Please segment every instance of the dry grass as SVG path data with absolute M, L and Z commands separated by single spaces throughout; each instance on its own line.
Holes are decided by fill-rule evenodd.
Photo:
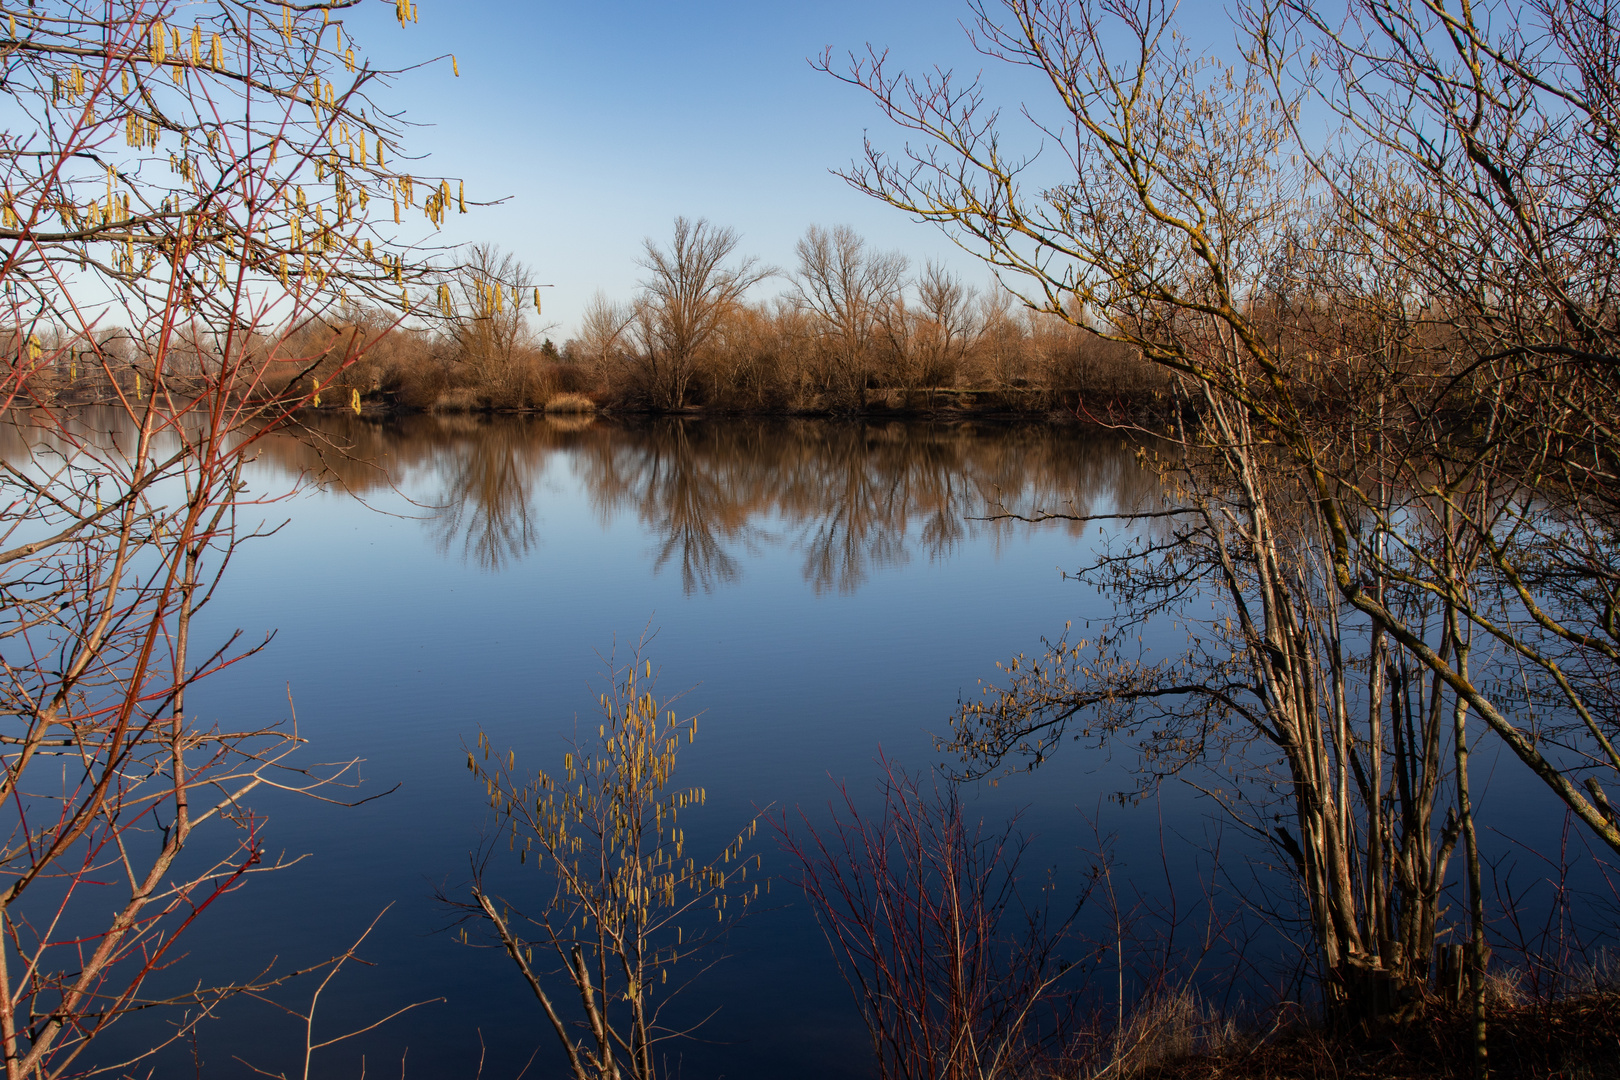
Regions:
M 1184 988 L 1139 1005 L 1129 1016 L 1123 1029 L 1115 1035 L 1112 1057 L 1112 1074 L 1123 1077 L 1141 1076 L 1152 1067 L 1168 1061 L 1202 1055 L 1215 1055 L 1228 1051 L 1243 1042 L 1243 1037 L 1235 1020 L 1221 1016 L 1215 1009 L 1206 1005 L 1193 989 Z
M 560 393 L 550 398 L 544 405 L 544 411 L 549 414 L 584 414 L 595 413 L 597 406 L 592 399 L 580 393 Z
M 1391 1024 L 1352 1036 L 1334 1037 L 1314 1028 L 1294 1030 L 1259 1044 L 1235 1042 L 1225 1049 L 1166 1058 L 1128 1074 L 1111 1068 L 1108 1076 L 1134 1075 L 1142 1080 L 1470 1080 L 1473 1074 L 1468 1042 L 1471 1019 L 1465 1008 L 1432 1011 L 1424 1020 L 1405 1024 Z M 1562 1001 L 1491 1008 L 1489 1020 L 1489 1057 L 1494 1080 L 1620 1080 L 1620 993 L 1602 992 Z

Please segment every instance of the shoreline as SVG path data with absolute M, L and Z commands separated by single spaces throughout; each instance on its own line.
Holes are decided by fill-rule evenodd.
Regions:
M 913 421 L 935 423 L 982 421 L 1039 425 L 1069 425 L 1101 428 L 1162 426 L 1165 411 L 1142 407 L 1124 407 L 1118 402 L 1092 408 L 1040 406 L 1014 407 L 999 399 L 929 408 L 880 404 L 851 408 L 818 407 L 737 409 L 696 406 L 673 411 L 639 406 L 601 405 L 594 409 L 549 410 L 543 407 L 414 408 L 390 403 L 364 402 L 358 416 L 381 418 L 416 416 L 544 417 L 574 419 L 593 417 L 617 420 L 817 420 L 840 421 Z M 299 410 L 320 413 L 353 412 L 348 405 L 305 406 Z M 995 392 L 987 392 L 982 396 L 995 399 Z

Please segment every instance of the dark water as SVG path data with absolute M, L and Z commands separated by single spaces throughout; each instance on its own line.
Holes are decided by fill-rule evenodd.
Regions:
M 460 944 L 433 892 L 462 893 L 486 824 L 484 791 L 466 772 L 464 747 L 482 730 L 529 765 L 556 767 L 575 728 L 593 726 L 605 655 L 625 657 L 645 634 L 662 694 L 687 691 L 680 708 L 702 714 L 699 740 L 681 751 L 681 781 L 708 788 L 707 807 L 686 821 L 689 849 L 717 849 L 764 807 L 822 821 L 840 782 L 870 805 L 880 752 L 918 771 L 941 763 L 933 738 L 999 658 L 1041 651 L 1041 637 L 1107 613 L 1096 593 L 1060 574 L 1089 561 L 1099 530 L 983 519 L 997 505 L 1102 514 L 1146 499 L 1156 483 L 1118 438 L 1070 429 L 722 422 L 626 425 L 523 419 L 423 418 L 384 424 L 331 415 L 306 439 L 269 443 L 248 472 L 256 493 L 298 493 L 261 511 L 273 534 L 242 547 L 200 629 L 202 648 L 234 631 L 274 638 L 262 653 L 208 681 L 191 700 L 202 717 L 241 724 L 297 718 L 307 764 L 364 759 L 356 798 L 392 792 L 353 808 L 272 793 L 260 799 L 270 851 L 301 859 L 291 868 L 255 877 L 189 931 L 187 961 L 157 981 L 210 982 L 306 966 L 342 950 L 386 909 L 355 965 L 326 989 L 314 1024 L 317 1042 L 366 1026 L 416 1001 L 431 1003 L 316 1055 L 313 1076 L 436 1077 L 507 1079 L 560 1075 L 561 1057 L 534 1001 L 502 953 Z M 694 1041 L 667 1045 L 671 1077 L 870 1077 L 866 1034 L 802 897 L 779 881 L 768 904 L 731 937 L 725 958 L 690 990 L 677 1019 L 714 1014 Z M 1042 770 L 968 788 L 969 813 L 996 824 L 1017 811 L 1034 844 L 1024 866 L 1033 881 L 1051 867 L 1059 893 L 1076 891 L 1101 833 L 1110 835 L 1121 890 L 1187 916 L 1204 887 L 1229 893 L 1262 871 L 1231 838 L 1215 843 L 1211 811 L 1179 787 L 1150 805 L 1119 809 L 1105 800 L 1128 783 L 1129 751 L 1116 759 L 1067 747 Z M 245 1064 L 298 1076 L 303 1024 L 262 1001 L 239 1000 L 160 1065 L 160 1075 L 250 1076 Z M 1523 857 L 1518 882 L 1547 878 L 1561 838 L 1551 804 L 1487 744 L 1479 754 L 1485 821 L 1518 830 L 1486 839 L 1505 859 Z M 513 898 L 537 895 L 541 881 L 497 852 L 491 879 Z M 793 869 L 766 829 L 754 843 L 772 875 Z M 104 1056 L 152 1037 L 137 1019 L 105 1041 Z M 0 455 L 22 460 L 29 440 L 0 428 Z M 304 1008 L 308 980 L 278 990 L 282 1002 Z M 1228 861 L 1218 873 L 1208 863 L 1218 846 Z
M 295 710 L 310 762 L 364 758 L 365 792 L 399 790 L 352 810 L 296 798 L 265 798 L 271 849 L 308 856 L 294 868 L 255 879 L 191 936 L 194 977 L 313 962 L 340 949 L 392 903 L 361 954 L 375 965 L 344 974 L 322 998 L 317 1038 L 362 1026 L 412 1001 L 446 997 L 316 1057 L 317 1076 L 396 1074 L 473 1077 L 484 1049 L 483 1077 L 512 1078 L 539 1047 L 530 1076 L 554 1076 L 561 1062 L 539 1010 L 505 957 L 457 943 L 431 893 L 461 887 L 485 823 L 483 789 L 468 777 L 462 745 L 482 729 L 525 762 L 555 766 L 576 723 L 592 724 L 604 655 L 649 633 L 661 693 L 689 689 L 683 707 L 703 714 L 699 740 L 680 759 L 685 780 L 708 787 L 707 807 L 690 821 L 689 847 L 716 846 L 761 806 L 823 814 L 839 780 L 866 798 L 880 751 L 917 770 L 938 763 L 932 737 L 995 663 L 1096 612 L 1094 593 L 1059 576 L 1096 540 L 1072 528 L 979 520 L 994 502 L 1100 512 L 1138 499 L 1152 482 L 1118 440 L 1066 430 L 768 423 L 559 424 L 543 420 L 418 419 L 388 426 L 337 417 L 323 421 L 329 451 L 288 440 L 268 447 L 249 476 L 256 491 L 285 491 L 301 477 L 321 483 L 264 512 L 282 531 L 243 548 L 210 615 L 206 633 L 276 634 L 266 652 L 216 678 L 194 700 L 204 716 L 275 719 Z M 870 1076 L 865 1034 L 802 898 L 780 885 L 687 999 L 689 1015 L 720 1008 L 696 1041 L 669 1047 L 672 1076 Z M 994 821 L 1025 807 L 1024 829 L 1038 836 L 1030 867 L 1079 868 L 1083 821 L 1120 782 L 1108 761 L 1072 763 L 971 792 L 971 811 Z M 259 1003 L 237 1002 L 200 1037 L 204 1075 L 246 1075 L 233 1054 L 276 1072 L 295 1068 L 300 1025 Z M 765 830 L 755 844 L 773 873 L 789 869 Z M 499 882 L 518 897 L 539 883 L 514 866 Z

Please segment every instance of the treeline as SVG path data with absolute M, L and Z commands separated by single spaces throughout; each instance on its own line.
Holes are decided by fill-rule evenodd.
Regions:
M 310 327 L 291 352 L 330 357 L 308 375 L 335 390 L 326 400 L 344 403 L 356 389 L 365 401 L 411 411 L 523 410 L 595 406 L 648 412 L 827 413 L 973 410 L 1141 414 L 1168 388 L 1168 377 L 1125 347 L 1024 307 L 1003 291 L 981 293 L 932 262 L 914 274 L 903 255 L 875 250 L 848 228 L 811 228 L 797 246 L 797 267 L 772 271 L 736 254 L 740 238 L 731 230 L 678 218 L 668 247 L 648 240 L 640 263 L 646 272 L 639 293 L 622 303 L 598 293 L 587 307 L 577 334 L 557 349 L 538 322 L 533 276 L 522 263 L 490 246 L 473 247 L 423 324 L 402 325 L 392 312 L 351 311 L 345 325 Z M 745 294 L 768 279 L 785 280 L 786 288 L 774 298 L 752 302 Z
M 637 296 L 621 304 L 599 294 L 587 308 L 579 336 L 566 344 L 562 355 L 593 373 L 595 383 L 615 405 L 673 411 L 693 406 L 742 411 L 800 411 L 936 410 L 970 403 L 1017 410 L 1141 408 L 1168 385 L 1163 375 L 1125 348 L 1048 316 L 1034 315 L 1000 290 L 982 294 L 934 262 L 914 273 L 903 254 L 875 250 L 849 228 L 810 228 L 796 246 L 796 266 L 785 272 L 764 271 L 751 259 L 736 256 L 739 236 L 729 229 L 678 218 L 667 248 L 648 240 L 641 264 L 648 273 Z M 770 272 L 786 280 L 784 292 L 766 303 L 744 303 L 740 295 Z
M 303 395 L 309 405 L 440 412 L 615 409 L 624 411 L 818 414 L 1063 411 L 1094 417 L 1143 416 L 1169 395 L 1170 377 L 1134 349 L 1028 307 L 1000 289 L 982 293 L 933 262 L 914 272 L 904 255 L 874 249 L 847 227 L 809 229 L 796 246 L 796 267 L 778 271 L 736 254 L 738 234 L 701 220 L 677 219 L 669 245 L 646 241 L 641 289 L 623 303 L 598 293 L 587 306 L 576 335 L 557 348 L 538 319 L 541 299 L 526 265 L 491 245 L 475 246 L 410 313 L 358 304 L 236 347 L 249 369 L 239 392 L 268 402 Z M 65 403 L 106 401 L 139 389 L 161 370 L 167 389 L 186 394 L 188 371 L 198 373 L 219 348 L 214 331 L 200 323 L 166 328 L 163 342 L 142 340 L 122 329 L 34 342 L 47 359 L 33 381 L 33 392 Z M 771 279 L 786 285 L 774 298 L 751 301 L 746 294 Z

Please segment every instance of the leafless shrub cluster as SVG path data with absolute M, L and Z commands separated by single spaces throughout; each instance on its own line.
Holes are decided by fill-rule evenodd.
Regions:
M 1199 782 L 1289 868 L 1301 887 L 1327 1015 L 1342 1023 L 1424 1008 L 1452 855 L 1462 864 L 1478 1072 L 1484 1073 L 1485 926 L 1467 766 L 1471 738 L 1495 739 L 1605 846 L 1620 851 L 1620 821 L 1602 783 L 1620 776 L 1615 482 L 1616 366 L 1616 38 L 1607 7 L 1559 0 L 1453 6 L 1443 0 L 1357 0 L 1331 19 L 1310 3 L 1254 0 L 1233 15 L 1240 48 L 1228 57 L 1194 47 L 1159 0 L 972 0 L 970 35 L 986 57 L 1030 71 L 1055 97 L 997 113 L 979 83 L 896 72 L 877 51 L 828 70 L 863 90 L 912 140 L 894 157 L 874 146 L 847 173 L 856 188 L 949 230 L 1051 317 L 1130 348 L 1173 380 L 1176 448 L 1159 459 L 1172 542 L 1127 538 L 1088 573 L 1117 597 L 1120 614 L 1098 633 L 1060 639 L 1043 658 L 1011 660 L 1006 679 L 960 715 L 953 744 L 970 772 L 1044 760 L 1066 739 L 1130 740 L 1156 776 L 1244 761 Z M 1149 618 L 1189 631 L 1186 651 L 1157 660 L 1134 647 Z
M 914 274 L 905 255 L 874 250 L 849 227 L 811 227 L 800 241 L 784 295 L 772 301 L 749 303 L 744 294 L 768 274 L 753 260 L 736 255 L 741 239 L 731 230 L 678 218 L 668 250 L 649 239 L 643 264 L 648 273 L 642 294 L 620 305 L 599 294 L 586 311 L 579 336 L 565 344 L 563 356 L 588 370 L 605 401 L 667 411 L 698 405 L 725 411 L 857 411 L 875 408 L 926 410 L 947 408 L 976 394 L 1010 410 L 1087 409 L 1100 416 L 1142 410 L 1169 384 L 1127 346 L 1105 342 L 1015 303 L 1006 293 L 981 294 L 932 262 Z
M 843 791 L 830 828 L 818 831 L 804 815 L 796 827 L 784 818 L 778 826 L 783 842 L 802 868 L 802 883 L 868 1029 L 881 1078 L 946 1077 L 987 1080 L 1023 1076 L 1068 1038 L 1085 968 L 1068 957 L 1068 931 L 1089 889 L 1072 906 L 1019 880 L 1025 845 L 1014 820 L 995 830 L 967 818 L 957 788 L 945 782 L 929 787 L 885 760 L 881 810 L 874 816 L 864 816 L 848 791 Z
M 244 455 L 356 361 L 369 341 L 353 341 L 334 357 L 304 350 L 306 327 L 349 304 L 402 303 L 427 272 L 376 226 L 378 207 L 422 208 L 435 221 L 447 210 L 449 181 L 421 182 L 396 169 L 402 126 L 371 95 L 389 76 L 366 63 L 340 17 L 351 2 L 300 8 L 238 0 L 197 4 L 56 2 L 3 5 L 5 131 L 0 136 L 0 399 L 5 430 L 23 447 L 0 471 L 0 803 L 0 1052 L 7 1078 L 84 1076 L 103 1068 L 142 1072 L 160 1045 L 185 1038 L 230 995 L 269 990 L 271 977 L 170 993 L 186 930 L 257 873 L 274 868 L 253 796 L 272 788 L 343 798 L 349 766 L 299 767 L 297 728 L 198 716 L 190 699 L 195 684 L 255 651 L 253 642 L 195 640 L 195 622 L 245 533 L 238 520 L 275 497 L 245 490 Z M 128 1062 L 98 1061 L 98 1039 L 142 1014 L 166 1019 Z

